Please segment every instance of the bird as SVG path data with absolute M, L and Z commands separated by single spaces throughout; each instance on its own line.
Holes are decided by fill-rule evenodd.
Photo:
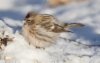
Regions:
M 58 20 L 57 18 L 52 15 L 48 14 L 44 14 L 35 12 L 29 12 L 22 21 L 23 23 L 22 30 L 22 34 L 26 41 L 30 44 L 36 47 L 37 48 L 45 48 L 50 46 L 55 43 L 57 39 L 58 39 L 60 34 L 64 32 L 72 32 L 67 29 L 75 27 L 80 27 L 85 26 L 81 23 L 63 23 L 59 21 Z

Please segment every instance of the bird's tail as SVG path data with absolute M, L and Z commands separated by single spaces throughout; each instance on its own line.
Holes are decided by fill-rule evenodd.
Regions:
M 71 28 L 76 27 L 80 27 L 85 26 L 83 24 L 79 23 L 69 23 L 71 24 L 66 24 L 65 23 L 64 28 Z

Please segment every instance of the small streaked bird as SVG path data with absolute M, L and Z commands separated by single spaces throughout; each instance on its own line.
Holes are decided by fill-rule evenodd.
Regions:
M 65 32 L 72 32 L 67 30 L 69 28 L 76 27 L 80 27 L 85 26 L 83 24 L 79 23 L 69 23 L 71 24 L 66 23 L 62 23 L 57 20 L 54 16 L 47 14 L 42 14 L 34 12 L 29 12 L 26 16 L 24 20 L 23 21 L 24 25 L 22 27 L 22 33 L 27 42 L 29 42 L 29 44 L 31 44 L 36 47 L 40 48 L 44 48 L 49 46 L 56 42 L 57 38 L 59 37 L 60 33 Z

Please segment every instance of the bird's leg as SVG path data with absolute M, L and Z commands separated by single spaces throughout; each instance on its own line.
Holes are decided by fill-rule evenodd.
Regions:
M 36 47 L 36 49 L 40 49 L 40 47 Z
M 36 49 L 44 49 L 46 48 L 36 47 Z

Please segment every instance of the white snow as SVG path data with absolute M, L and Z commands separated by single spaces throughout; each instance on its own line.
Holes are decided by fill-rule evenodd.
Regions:
M 82 2 L 78 3 L 74 2 L 67 4 L 63 6 L 52 8 L 47 7 L 43 7 L 43 5 L 29 4 L 28 4 L 26 0 L 19 1 L 11 0 L 5 1 L 7 0 L 1 0 L 0 3 L 0 11 L 5 10 L 5 11 L 10 10 L 14 12 L 18 12 L 20 14 L 24 15 L 29 11 L 37 11 L 40 13 L 46 13 L 51 14 L 58 18 L 59 21 L 66 23 L 78 23 L 76 22 L 82 23 L 86 26 L 82 27 L 68 29 L 70 30 L 74 32 L 75 33 L 63 33 L 59 36 L 64 38 L 59 38 L 56 43 L 51 46 L 44 49 L 37 49 L 33 46 L 28 44 L 25 40 L 21 34 L 21 33 L 20 29 L 16 28 L 16 30 L 12 27 L 17 27 L 17 26 L 21 27 L 23 25 L 21 20 L 12 18 L 8 16 L 2 17 L 2 16 L 0 17 L 4 19 L 2 21 L 0 18 L 0 37 L 3 38 L 7 35 L 8 35 L 11 37 L 15 37 L 12 42 L 8 42 L 7 46 L 6 47 L 3 45 L 1 46 L 3 50 L 3 51 L 0 52 L 0 63 L 100 63 L 100 27 L 100 0 L 92 0 L 89 2 Z M 12 58 L 9 60 L 5 60 L 5 56 L 6 58 L 8 56 Z M 23 5 L 19 5 L 21 6 L 15 5 L 15 3 L 17 4 L 19 3 Z M 5 31 L 4 35 L 2 35 L 2 32 Z M 14 16 L 16 15 L 12 15 L 12 17 Z M 65 38 L 67 39 L 62 39 Z M 97 45 L 99 46 L 94 46 Z

